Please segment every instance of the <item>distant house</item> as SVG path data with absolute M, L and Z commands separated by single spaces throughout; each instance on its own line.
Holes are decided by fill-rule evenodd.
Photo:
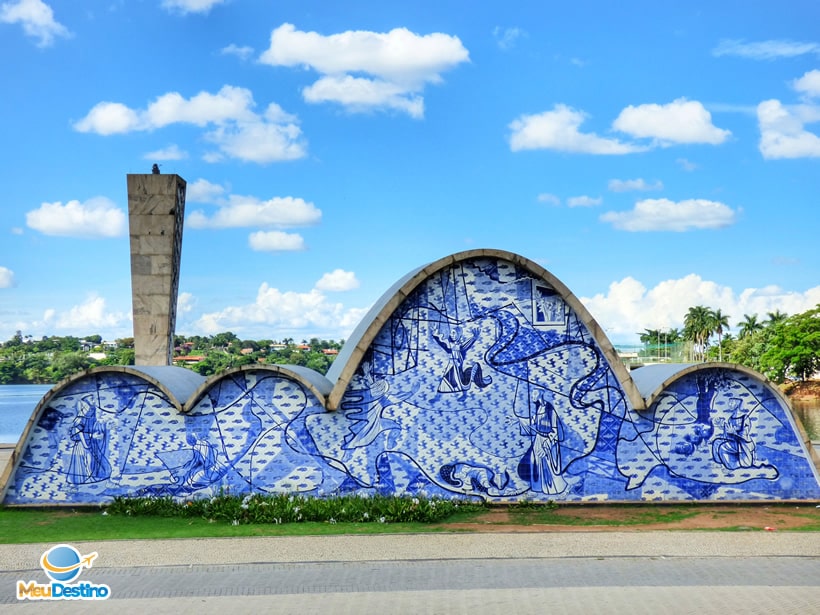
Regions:
M 240 353 L 244 356 L 251 354 L 254 352 L 253 348 L 244 348 L 240 350 Z
M 340 352 L 336 349 L 323 349 L 322 352 L 324 355 L 328 355 L 328 356 L 332 355 L 336 355 Z
M 199 355 L 189 355 L 185 356 L 178 356 L 173 358 L 173 363 L 178 364 L 192 364 L 197 363 L 202 361 L 207 357 Z

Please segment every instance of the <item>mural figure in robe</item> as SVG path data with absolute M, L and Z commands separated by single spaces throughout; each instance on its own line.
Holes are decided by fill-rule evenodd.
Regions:
M 520 420 L 522 434 L 531 436 L 531 444 L 518 466 L 519 476 L 530 483 L 531 489 L 549 495 L 562 493 L 568 485 L 562 475 L 561 452 L 561 443 L 564 439 L 564 429 L 560 418 L 552 403 L 547 400 L 543 389 L 536 389 L 533 394 L 529 420 Z
M 372 362 L 369 357 L 363 361 L 361 369 L 368 394 L 368 398 L 364 408 L 359 408 L 358 411 L 347 414 L 347 418 L 353 421 L 344 440 L 344 449 L 351 449 L 370 445 L 382 432 L 399 429 L 395 421 L 384 418 L 383 413 L 386 407 L 398 403 L 411 395 L 419 386 L 403 395 L 397 396 L 389 396 L 389 383 L 385 378 L 374 375 Z
M 749 468 L 756 467 L 755 444 L 750 435 L 750 426 L 749 411 L 743 411 L 741 399 L 735 398 L 730 401 L 731 417 L 720 421 L 722 434 L 716 437 L 712 444 L 712 454 L 715 461 L 720 463 L 728 469 Z
M 70 438 L 73 443 L 66 474 L 69 482 L 75 484 L 82 484 L 99 482 L 110 478 L 112 469 L 108 459 L 108 433 L 104 425 L 98 420 L 96 406 L 84 397 L 77 404 L 78 413 L 72 424 L 69 432 Z
M 483 377 L 481 365 L 477 363 L 465 369 L 466 354 L 476 341 L 479 332 L 477 328 L 472 329 L 470 334 L 465 335 L 462 326 L 451 326 L 448 338 L 444 339 L 440 331 L 432 330 L 432 337 L 449 356 L 449 362 L 438 389 L 442 393 L 465 393 L 474 382 L 478 388 L 485 388 L 493 381 L 491 376 Z

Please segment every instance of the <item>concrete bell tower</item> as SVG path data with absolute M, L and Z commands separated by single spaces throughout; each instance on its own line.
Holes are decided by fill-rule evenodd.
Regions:
M 133 321 L 136 365 L 151 366 L 170 365 L 172 361 L 183 229 L 185 199 L 187 182 L 179 176 L 174 174 L 159 174 L 156 166 L 153 174 L 127 174 L 130 244 Z

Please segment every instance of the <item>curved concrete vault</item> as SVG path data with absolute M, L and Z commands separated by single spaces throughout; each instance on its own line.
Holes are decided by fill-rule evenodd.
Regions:
M 175 367 L 101 368 L 82 373 L 54 387 L 41 401 L 15 450 L 13 464 L 3 482 L 6 505 L 104 503 L 119 495 L 203 497 L 222 492 L 300 493 L 319 497 L 340 493 L 418 494 L 504 501 L 598 501 L 795 500 L 820 499 L 820 481 L 812 449 L 782 394 L 760 374 L 734 364 L 653 365 L 628 373 L 598 324 L 566 286 L 539 265 L 518 255 L 497 250 L 472 250 L 447 257 L 405 275 L 377 302 L 350 337 L 326 377 L 305 368 L 290 366 L 244 366 L 207 379 Z

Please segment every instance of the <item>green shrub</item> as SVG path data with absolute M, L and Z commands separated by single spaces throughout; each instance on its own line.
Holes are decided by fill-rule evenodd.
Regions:
M 483 508 L 485 504 L 470 501 L 404 496 L 397 497 L 385 496 L 362 497 L 354 495 L 320 498 L 283 494 L 275 495 L 249 494 L 244 496 L 221 494 L 208 499 L 183 499 L 168 497 L 124 498 L 118 497 L 106 508 L 109 515 L 179 517 L 186 518 L 199 517 L 214 521 L 242 524 L 318 522 L 338 523 L 391 523 L 406 522 L 431 523 L 443 521 L 458 512 L 472 512 Z

